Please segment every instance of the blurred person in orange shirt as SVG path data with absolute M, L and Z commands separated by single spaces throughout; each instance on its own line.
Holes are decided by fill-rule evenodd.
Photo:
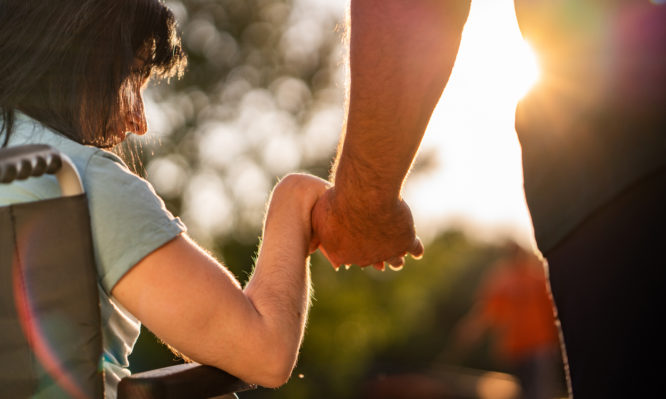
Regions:
M 478 342 L 488 330 L 492 333 L 497 360 L 504 364 L 520 380 L 524 399 L 554 398 L 557 390 L 558 338 L 552 302 L 547 286 L 543 265 L 535 255 L 527 251 L 515 243 L 510 243 L 508 250 L 508 255 L 489 270 L 480 287 L 477 303 L 458 325 L 454 336 L 458 352 L 468 349 L 474 344 Z

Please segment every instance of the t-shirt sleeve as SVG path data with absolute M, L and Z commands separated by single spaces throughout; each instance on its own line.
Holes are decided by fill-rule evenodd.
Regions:
M 108 296 L 116 283 L 122 278 L 124 274 L 145 257 L 186 230 L 184 224 L 166 209 L 163 201 L 158 197 L 150 183 L 132 173 L 119 158 L 100 149 L 90 159 L 85 169 L 84 184 L 87 193 L 91 219 L 92 238 L 100 282 Z

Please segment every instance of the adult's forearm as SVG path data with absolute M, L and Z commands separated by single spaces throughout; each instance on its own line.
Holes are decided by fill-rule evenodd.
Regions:
M 372 198 L 373 202 L 392 201 L 399 197 L 402 184 L 415 156 L 433 110 L 449 78 L 458 48 L 461 34 L 469 8 L 469 0 L 352 0 L 350 28 L 350 80 L 347 117 L 344 135 L 334 169 L 334 182 L 339 194 L 344 197 Z

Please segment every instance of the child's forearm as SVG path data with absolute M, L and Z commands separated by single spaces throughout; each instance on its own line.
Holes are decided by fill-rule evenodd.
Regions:
M 272 350 L 283 362 L 283 376 L 289 376 L 295 364 L 298 351 L 302 339 L 309 306 L 311 286 L 309 268 L 310 218 L 311 206 L 319 191 L 308 188 L 309 178 L 297 176 L 284 179 L 276 188 L 272 196 L 264 228 L 263 239 L 259 252 L 254 272 L 244 291 L 260 316 L 262 325 L 270 336 L 269 342 L 273 342 Z
M 262 325 L 268 336 L 267 342 L 271 342 L 274 346 L 270 350 L 275 356 L 275 361 L 281 364 L 278 380 L 287 378 L 283 381 L 278 381 L 280 385 L 288 379 L 295 364 L 298 351 L 302 340 L 309 307 L 311 285 L 309 267 L 309 258 L 305 252 L 301 250 L 300 245 L 292 246 L 288 235 L 278 237 L 268 234 L 264 238 L 254 272 L 244 291 L 260 316 Z
M 159 337 L 195 361 L 215 366 L 249 382 L 268 387 L 277 387 L 285 383 L 291 375 L 302 337 L 309 304 L 310 280 L 307 257 L 310 238 L 310 216 L 312 205 L 326 188 L 326 182 L 313 177 L 300 175 L 285 178 L 274 191 L 265 225 L 263 241 L 254 272 L 244 291 L 230 272 L 183 234 L 151 253 L 135 265 L 113 288 L 112 295 Z

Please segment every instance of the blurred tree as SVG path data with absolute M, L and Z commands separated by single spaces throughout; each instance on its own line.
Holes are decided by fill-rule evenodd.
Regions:
M 151 134 L 140 143 L 151 159 L 143 159 L 149 179 L 174 213 L 181 215 L 195 239 L 208 246 L 231 233 L 239 240 L 254 241 L 260 224 L 266 198 L 276 179 L 289 171 L 304 170 L 325 177 L 342 124 L 343 110 L 343 70 L 341 66 L 343 42 L 337 29 L 338 17 L 302 2 L 289 0 L 183 0 L 166 2 L 177 16 L 189 60 L 187 72 L 181 80 L 151 87 L 146 94 L 146 104 Z

